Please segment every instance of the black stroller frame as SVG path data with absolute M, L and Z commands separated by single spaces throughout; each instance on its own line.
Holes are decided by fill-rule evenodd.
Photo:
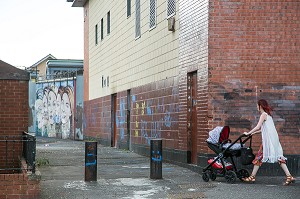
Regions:
M 250 144 L 249 148 L 251 148 L 252 142 L 252 135 L 248 136 L 247 136 L 243 134 L 240 136 L 233 142 L 229 139 L 228 140 L 230 128 L 228 126 L 224 126 L 221 132 L 227 127 L 228 133 L 227 139 L 223 140 L 220 144 L 215 144 L 208 142 L 207 142 L 210 149 L 214 151 L 218 156 L 207 166 L 203 169 L 202 174 L 202 179 L 206 182 L 208 182 L 210 178 L 213 182 L 215 180 L 217 176 L 224 177 L 225 177 L 225 180 L 229 183 L 235 183 L 235 182 L 238 177 L 241 181 L 243 179 L 241 178 L 249 177 L 249 173 L 246 169 L 242 169 L 238 170 L 234 161 L 233 157 L 240 157 L 241 155 L 241 150 L 237 149 L 238 150 L 231 150 L 231 147 L 239 141 L 241 145 L 242 148 L 246 142 L 250 139 Z M 225 163 L 226 158 L 230 158 L 233 168 L 227 169 Z M 220 160 L 222 165 L 222 168 L 215 168 L 214 169 L 213 164 L 217 162 L 219 160 Z M 231 143 L 227 148 L 223 149 L 223 145 L 227 143 Z M 243 137 L 246 137 L 246 139 L 242 140 Z M 221 140 L 221 135 L 220 138 Z

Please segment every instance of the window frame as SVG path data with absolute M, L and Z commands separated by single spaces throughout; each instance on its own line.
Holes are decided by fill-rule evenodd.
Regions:
M 149 31 L 154 29 L 155 27 L 156 29 L 157 23 L 157 0 L 149 0 Z M 151 2 L 154 2 L 154 24 L 151 28 Z
M 166 0 L 166 19 L 168 19 L 176 15 L 176 0 Z M 174 12 L 169 15 L 168 14 L 169 3 L 170 1 L 174 1 L 175 5 L 175 7 Z
M 135 39 L 139 39 L 141 36 L 141 7 L 140 0 L 136 0 L 135 13 Z
M 131 15 L 131 0 L 127 0 L 127 17 L 128 19 Z
M 95 27 L 95 44 L 97 47 L 98 43 L 98 24 L 96 24 Z
M 107 35 L 109 35 L 111 31 L 110 26 L 110 17 L 111 19 L 110 15 L 110 11 L 108 11 L 107 16 Z
M 102 17 L 101 22 L 101 29 L 100 27 L 101 31 L 100 34 L 101 42 L 104 38 L 104 20 Z

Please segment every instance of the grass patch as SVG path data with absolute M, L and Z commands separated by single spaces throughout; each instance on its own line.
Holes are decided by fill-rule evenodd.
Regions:
M 43 158 L 37 158 L 36 161 L 36 166 L 40 167 L 41 166 L 49 165 L 49 160 L 47 158 L 41 157 Z

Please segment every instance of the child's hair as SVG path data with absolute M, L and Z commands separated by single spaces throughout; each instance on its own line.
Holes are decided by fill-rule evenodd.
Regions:
M 269 105 L 267 101 L 263 99 L 259 99 L 261 100 L 258 100 L 258 106 L 260 106 L 267 114 L 271 116 L 271 111 L 273 110 Z

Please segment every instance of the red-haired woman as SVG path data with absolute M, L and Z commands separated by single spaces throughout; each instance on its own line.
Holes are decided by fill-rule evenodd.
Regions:
M 252 130 L 248 132 L 244 132 L 245 135 L 251 135 L 262 132 L 262 144 L 257 154 L 255 159 L 253 161 L 254 167 L 252 172 L 250 176 L 241 180 L 248 182 L 255 182 L 255 177 L 257 172 L 259 168 L 263 162 L 273 163 L 278 162 L 284 171 L 286 175 L 286 180 L 283 185 L 289 185 L 294 182 L 295 182 L 295 178 L 291 175 L 286 165 L 286 159 L 283 155 L 283 151 L 279 139 L 271 114 L 272 109 L 268 104 L 266 100 L 260 99 L 257 104 L 257 108 L 261 115 L 258 124 Z

